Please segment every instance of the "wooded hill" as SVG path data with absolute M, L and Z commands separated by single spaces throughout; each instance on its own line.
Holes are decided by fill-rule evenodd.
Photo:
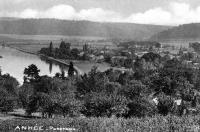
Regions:
M 10 34 L 31 35 L 57 35 L 78 36 L 90 36 L 107 38 L 116 39 L 128 39 L 141 40 L 148 39 L 153 35 L 160 32 L 170 28 L 169 26 L 146 25 L 142 24 L 124 23 L 102 23 L 98 22 L 82 21 L 61 20 L 55 19 L 32 19 L 4 18 L 0 18 L 0 34 Z
M 163 31 L 151 37 L 151 40 L 157 40 L 155 41 L 166 40 L 172 40 L 172 39 L 176 40 L 189 39 L 193 40 L 196 39 L 200 39 L 200 23 L 194 23 L 190 24 L 187 24 L 181 25 L 177 27 L 172 28 L 165 31 Z

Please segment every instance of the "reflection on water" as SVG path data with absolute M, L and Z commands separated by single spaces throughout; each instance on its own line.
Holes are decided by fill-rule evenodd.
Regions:
M 53 66 L 58 66 L 61 74 L 63 71 L 65 74 L 67 70 L 68 72 L 68 67 L 65 65 L 58 62 L 53 61 L 46 58 L 47 57 L 42 57 L 41 55 L 40 59 L 43 61 L 48 65 L 49 65 L 49 72 L 52 73 L 52 70 Z
M 40 75 L 44 75 L 53 76 L 58 72 L 61 73 L 62 71 L 67 72 L 68 69 L 69 68 L 64 65 L 61 65 L 57 63 L 51 61 L 44 58 L 38 57 L 38 56 L 25 53 L 6 47 L 1 47 L 0 45 L 0 56 L 4 57 L 2 58 L 0 58 L 0 63 L 1 69 L 3 74 L 8 73 L 12 76 L 16 78 L 22 85 L 23 81 L 23 72 L 25 68 L 32 64 L 35 64 L 40 70 Z

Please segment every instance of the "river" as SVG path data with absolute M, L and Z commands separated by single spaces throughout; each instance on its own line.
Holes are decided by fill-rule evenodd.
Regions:
M 23 73 L 25 68 L 32 64 L 35 64 L 40 70 L 40 75 L 47 75 L 52 77 L 53 76 L 57 73 L 59 72 L 60 74 L 63 70 L 67 75 L 68 68 L 67 66 L 57 63 L 54 62 L 49 60 L 45 60 L 45 58 L 42 58 L 36 55 L 25 53 L 12 48 L 0 46 L 0 56 L 2 56 L 2 58 L 0 58 L 0 67 L 2 71 L 3 75 L 7 73 L 16 78 L 19 82 L 21 85 L 23 82 L 23 78 L 24 74 Z M 85 73 L 89 72 L 93 65 L 94 65 L 98 66 L 100 71 L 104 71 L 109 68 L 109 65 L 105 64 L 99 64 L 84 62 L 79 62 L 75 63 L 76 67 L 80 69 L 84 74 L 85 71 Z
M 1 47 L 0 45 L 0 56 L 2 56 L 2 58 L 0 58 L 0 66 L 3 74 L 9 73 L 9 74 L 17 79 L 20 83 L 21 85 L 23 82 L 23 73 L 25 68 L 32 64 L 35 64 L 40 70 L 40 75 L 44 75 L 53 76 L 58 72 L 65 71 L 66 73 L 68 69 L 69 68 L 54 64 L 49 61 L 44 61 L 38 56 L 26 53 L 7 47 Z

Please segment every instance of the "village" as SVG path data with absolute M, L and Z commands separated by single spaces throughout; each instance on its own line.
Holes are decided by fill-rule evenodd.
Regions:
M 124 43 L 120 45 L 120 44 L 116 47 L 118 48 L 113 49 L 107 46 L 105 46 L 98 48 L 95 47 L 90 44 L 84 44 L 82 50 L 81 52 L 80 50 L 79 56 L 81 57 L 85 56 L 86 60 L 95 62 L 99 63 L 106 62 L 110 64 L 113 68 L 124 70 L 129 70 L 134 67 L 133 66 L 133 65 L 137 58 L 141 58 L 144 55 L 148 53 L 152 53 L 160 55 L 160 57 L 166 60 L 169 60 L 175 58 L 182 62 L 183 65 L 193 68 L 198 69 L 200 65 L 200 56 L 196 50 L 191 46 L 188 48 L 182 47 L 178 47 L 167 45 L 163 45 L 157 42 L 136 42 L 132 42 Z

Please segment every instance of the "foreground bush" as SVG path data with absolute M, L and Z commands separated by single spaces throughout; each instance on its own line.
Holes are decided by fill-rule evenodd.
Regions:
M 21 120 L 5 121 L 0 124 L 0 131 L 13 132 L 15 131 L 16 126 L 43 126 L 44 129 L 49 127 L 51 126 L 60 128 L 64 127 L 65 128 L 75 128 L 77 132 L 138 132 L 151 132 L 156 132 L 175 131 L 180 132 L 195 131 L 199 130 L 200 121 L 199 118 L 200 116 L 188 116 L 182 117 L 168 116 L 164 117 L 160 116 L 156 116 L 151 118 L 147 117 L 143 118 L 135 118 L 131 119 L 115 118 L 116 117 L 108 118 L 77 118 L 55 119 L 41 119 L 25 120 Z

